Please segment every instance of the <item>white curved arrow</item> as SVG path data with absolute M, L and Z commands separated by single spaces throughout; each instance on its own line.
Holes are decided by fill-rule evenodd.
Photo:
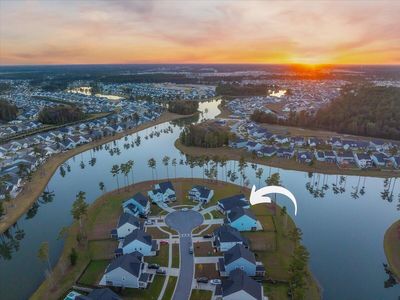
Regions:
M 251 205 L 255 205 L 261 203 L 271 203 L 271 198 L 265 195 L 270 194 L 281 194 L 286 196 L 294 203 L 295 211 L 295 216 L 297 213 L 297 202 L 293 194 L 288 190 L 287 189 L 280 186 L 270 186 L 264 187 L 258 190 L 257 191 L 255 185 L 253 185 L 251 192 L 250 199 L 250 203 Z

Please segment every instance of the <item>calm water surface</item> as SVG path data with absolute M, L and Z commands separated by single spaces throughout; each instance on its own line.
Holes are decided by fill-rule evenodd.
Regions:
M 355 176 L 343 176 L 315 174 L 264 167 L 262 183 L 271 172 L 279 172 L 284 185 L 294 193 L 299 203 L 298 215 L 294 219 L 297 225 L 302 229 L 304 242 L 311 254 L 310 262 L 312 271 L 323 288 L 324 299 L 346 299 L 397 300 L 400 295 L 400 285 L 385 290 L 384 283 L 387 277 L 382 264 L 386 262 L 383 247 L 383 235 L 388 226 L 398 219 L 400 214 L 396 207 L 400 191 L 399 184 L 400 179 L 385 180 L 378 178 L 367 178 Z M 0 281 L 0 299 L 27 299 L 43 281 L 45 265 L 36 257 L 41 242 L 48 241 L 50 245 L 51 263 L 55 264 L 62 250 L 64 241 L 57 239 L 60 229 L 71 224 L 72 220 L 70 210 L 76 194 L 81 190 L 87 193 L 87 201 L 91 202 L 101 195 L 98 185 L 100 181 L 104 182 L 107 190 L 116 189 L 116 181 L 110 173 L 112 165 L 124 163 L 130 159 L 135 161 L 135 182 L 152 179 L 151 171 L 147 166 L 148 159 L 156 158 L 158 178 L 166 178 L 166 169 L 160 160 L 166 155 L 184 163 L 185 159 L 173 145 L 179 134 L 184 121 L 178 121 L 158 125 L 109 144 L 98 151 L 87 151 L 72 158 L 64 164 L 65 175 L 59 169 L 49 182 L 48 190 L 54 192 L 54 200 L 38 199 L 36 207 L 23 216 L 7 235 L 1 236 Z M 190 177 L 192 172 L 195 177 L 203 177 L 202 168 L 196 167 L 192 170 L 186 165 L 177 165 L 177 175 L 181 177 Z M 201 103 L 200 108 L 203 112 L 202 118 L 214 118 L 219 112 L 217 108 L 218 102 Z M 254 170 L 249 163 L 246 173 L 251 184 L 259 185 Z M 293 216 L 293 208 L 288 200 L 278 197 L 279 204 L 288 206 L 289 213 Z M 135 142 L 140 135 L 140 145 L 133 148 L 125 149 L 124 144 Z M 108 150 L 112 148 L 120 148 L 120 154 L 111 155 Z M 237 162 L 230 161 L 226 170 L 233 169 Z M 168 133 L 154 134 L 168 128 L 173 128 Z M 169 166 L 169 175 L 174 174 L 174 168 Z M 222 172 L 220 167 L 219 172 L 220 180 Z M 120 182 L 124 182 L 121 175 Z

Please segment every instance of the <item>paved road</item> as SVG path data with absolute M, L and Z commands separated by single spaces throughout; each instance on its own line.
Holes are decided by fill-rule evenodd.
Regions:
M 189 254 L 189 249 L 192 245 L 191 230 L 203 223 L 203 218 L 201 214 L 192 210 L 186 211 L 176 211 L 167 215 L 164 222 L 170 227 L 179 232 L 180 238 L 180 274 L 172 300 L 184 300 L 189 299 L 190 295 L 194 273 L 194 259 L 192 254 Z

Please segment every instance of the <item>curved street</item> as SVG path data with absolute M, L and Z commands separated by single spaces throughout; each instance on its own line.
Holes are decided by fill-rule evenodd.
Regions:
M 185 211 L 176 211 L 168 214 L 165 219 L 165 223 L 174 230 L 178 231 L 180 238 L 180 272 L 172 300 L 180 300 L 189 299 L 190 297 L 191 290 L 194 273 L 194 254 L 189 254 L 189 249 L 192 244 L 191 230 L 203 223 L 203 216 L 198 212 L 191 210 Z

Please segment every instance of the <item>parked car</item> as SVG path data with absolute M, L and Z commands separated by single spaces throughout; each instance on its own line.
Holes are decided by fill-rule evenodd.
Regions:
M 219 279 L 213 279 L 209 281 L 211 282 L 210 283 L 214 285 L 219 285 L 223 282 Z
M 157 269 L 156 272 L 156 274 L 165 275 L 166 274 L 166 270 L 164 269 Z
M 189 248 L 189 254 L 193 254 L 193 248 L 191 245 Z
M 203 237 L 203 238 L 208 239 L 208 238 L 212 238 L 214 236 L 211 234 L 205 234 Z
M 146 225 L 153 225 L 154 224 L 154 220 L 147 220 L 143 223 Z
M 181 211 L 188 211 L 190 209 L 186 208 L 182 208 Z
M 165 240 L 161 240 L 160 243 L 160 244 L 164 244 L 165 245 L 169 243 L 169 242 Z
M 148 267 L 150 269 L 158 269 L 161 267 L 157 264 L 149 264 Z
M 208 283 L 208 278 L 206 277 L 200 277 L 196 279 L 198 283 Z

